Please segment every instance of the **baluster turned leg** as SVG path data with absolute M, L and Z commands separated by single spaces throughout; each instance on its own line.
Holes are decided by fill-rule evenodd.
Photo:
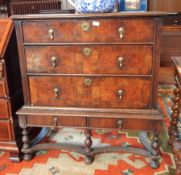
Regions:
M 32 159 L 32 155 L 29 153 L 28 152 L 29 146 L 30 148 L 28 133 L 26 121 L 26 116 L 21 116 L 20 114 L 19 119 L 19 124 L 22 129 L 22 140 L 23 144 L 22 147 L 21 152 L 24 153 L 23 159 L 26 160 L 30 160 Z
M 28 132 L 27 128 L 23 128 L 22 135 L 23 135 L 22 138 L 23 145 L 22 148 L 22 152 L 25 152 L 23 159 L 26 160 L 31 160 L 32 159 L 32 155 L 29 153 L 27 153 L 27 149 L 28 150 L 30 146 L 29 141 Z
M 151 146 L 153 150 L 152 151 L 153 158 L 151 160 L 150 164 L 152 168 L 158 168 L 160 164 L 159 162 L 160 154 L 159 146 L 158 139 L 158 133 L 155 132 L 154 135 L 153 140 Z
M 94 158 L 92 154 L 91 153 L 93 149 L 91 148 L 92 144 L 92 142 L 91 135 L 92 137 L 91 131 L 92 130 L 89 129 L 85 130 L 85 134 L 86 138 L 84 144 L 85 156 L 85 160 L 83 161 L 87 164 L 91 164 L 92 163 Z
M 173 102 L 174 103 L 172 107 L 172 111 L 173 111 L 171 116 L 171 120 L 169 130 L 169 142 L 168 140 L 169 145 L 173 146 L 173 142 L 178 139 L 178 131 L 177 124 L 178 124 L 180 109 L 179 111 L 180 105 L 180 89 L 178 87 L 177 85 L 177 87 L 174 91 L 174 95 Z

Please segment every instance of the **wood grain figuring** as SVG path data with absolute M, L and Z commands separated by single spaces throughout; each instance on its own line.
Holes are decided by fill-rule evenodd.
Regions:
M 84 117 L 80 117 L 64 116 L 37 116 L 39 117 L 35 116 L 31 116 L 31 114 L 28 118 L 28 122 L 27 120 L 29 126 L 45 126 L 54 128 L 58 126 L 64 126 L 81 127 L 85 127 L 86 125 L 86 118 Z
M 123 19 L 113 19 L 115 20 L 106 19 L 92 20 L 94 19 L 82 20 L 71 20 L 71 22 L 67 20 L 55 21 L 48 21 L 30 22 L 26 22 L 22 23 L 24 39 L 24 43 L 53 43 L 58 42 L 62 43 L 81 42 L 79 43 L 90 42 L 92 43 L 99 42 L 151 42 L 155 39 L 153 38 L 154 34 L 153 31 L 154 25 L 154 20 L 144 19 L 136 19 L 131 19 L 127 20 Z M 81 24 L 86 22 L 91 27 L 86 31 L 82 30 Z M 121 39 L 118 30 L 121 27 L 123 27 L 125 32 L 123 39 Z M 53 28 L 53 39 L 51 39 L 48 31 Z M 98 22 L 98 26 L 93 23 Z
M 152 53 L 153 51 L 152 46 L 128 45 L 112 45 L 114 46 L 107 45 L 103 45 L 93 46 L 86 45 L 82 46 L 26 46 L 25 49 L 26 58 L 27 66 L 27 71 L 30 73 L 52 73 L 81 74 L 106 74 L 104 73 L 111 74 L 124 74 L 151 75 L 152 71 L 152 57 L 153 59 Z M 87 48 L 91 49 L 91 54 L 87 57 L 82 51 Z M 54 56 L 56 58 L 54 66 L 52 59 Z M 119 57 L 123 57 L 123 62 L 119 61 Z
M 144 108 L 148 108 L 150 101 L 150 94 L 151 88 L 150 90 L 151 83 L 150 79 L 138 78 L 124 78 L 118 77 L 114 78 L 96 77 L 45 77 L 30 77 L 29 80 L 31 98 L 31 102 L 33 105 L 52 106 L 87 107 L 97 107 L 110 108 L 108 107 L 117 108 L 138 108 L 136 109 Z M 59 94 L 57 99 L 54 92 L 55 87 L 59 89 Z M 89 85 L 85 85 L 85 79 L 89 79 L 93 82 Z M 123 90 L 123 96 L 121 99 L 118 95 L 118 90 Z M 46 84 L 50 81 L 51 83 Z
M 9 104 L 10 106 L 9 101 L 2 99 L 0 99 L 0 110 L 1 108 L 0 113 L 0 119 L 9 118 L 10 113 L 11 114 L 9 110 Z
M 0 26 L 0 57 L 3 58 L 7 44 L 9 42 L 7 42 L 9 39 L 10 33 L 12 32 L 13 28 L 13 23 L 11 19 L 1 19 L 0 24 L 1 28 Z
M 92 118 L 80 117 L 76 116 L 72 117 L 68 116 L 39 116 L 41 115 L 37 116 L 39 117 L 30 115 L 28 118 L 28 122 L 27 120 L 29 126 L 33 126 L 42 127 L 40 126 L 48 127 L 52 127 L 52 128 L 64 126 L 69 127 L 88 127 L 97 129 L 98 128 L 114 129 L 118 129 L 119 126 L 118 123 L 121 120 L 123 122 L 122 127 L 122 129 L 129 130 L 127 129 L 136 130 L 152 130 L 154 127 L 154 122 L 144 119 L 137 119 L 137 122 L 133 122 L 136 120 L 134 119 L 126 119 L 106 118 L 90 117 Z M 157 129 L 159 129 L 158 126 Z M 56 119 L 56 123 L 55 121 Z M 87 119 L 87 123 L 86 121 Z
M 123 129 L 128 130 L 126 129 L 133 130 L 152 130 L 154 126 L 154 123 L 151 121 L 147 120 L 143 120 L 137 119 L 137 121 L 136 123 L 134 119 L 118 119 L 108 118 L 104 119 L 96 118 L 92 118 L 88 119 L 88 126 L 92 128 L 118 128 L 119 124 L 118 126 L 118 121 L 120 120 L 122 121 L 122 125 L 121 129 Z
M 0 97 L 6 97 L 7 96 L 6 87 L 7 89 L 6 85 L 6 82 L 4 81 L 0 81 Z
M 10 123 L 7 121 L 0 121 L 0 134 L 1 132 L 0 136 L 0 140 L 3 141 L 11 141 L 12 137 L 11 134 L 11 130 Z

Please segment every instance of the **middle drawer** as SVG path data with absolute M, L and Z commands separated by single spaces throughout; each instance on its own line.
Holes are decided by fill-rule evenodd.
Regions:
M 152 66 L 152 57 L 153 59 L 152 50 L 152 46 L 150 45 L 102 45 L 92 46 L 88 45 L 86 46 L 26 46 L 25 51 L 27 66 L 27 71 L 30 73 L 45 73 L 80 74 L 138 74 L 147 75 L 151 74 Z
M 123 77 L 95 77 L 91 76 L 87 77 L 82 76 L 78 77 L 70 76 L 34 76 L 30 76 L 29 79 L 31 105 L 40 106 L 45 106 L 68 107 L 84 107 L 107 108 L 121 108 L 148 109 L 150 104 L 151 84 L 151 78 L 147 77 L 143 78 Z

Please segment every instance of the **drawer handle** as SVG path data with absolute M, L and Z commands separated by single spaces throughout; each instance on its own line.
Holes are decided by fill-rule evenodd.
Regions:
M 125 31 L 123 27 L 120 27 L 118 30 L 120 38 L 121 39 L 125 38 L 124 37 L 124 35 Z
M 4 75 L 4 65 L 3 67 L 4 63 L 4 60 L 1 60 L 0 63 L 0 79 L 3 79 Z
M 123 57 L 119 57 L 118 60 L 118 66 L 121 68 L 123 68 L 124 64 L 124 58 Z
M 88 31 L 90 27 L 90 24 L 88 22 L 84 22 L 80 25 L 82 30 L 84 31 Z
M 86 56 L 90 56 L 92 54 L 92 50 L 89 48 L 84 48 L 83 50 L 83 54 Z
M 123 93 L 124 95 L 123 89 L 122 91 L 121 89 L 117 91 L 118 98 L 121 100 L 123 97 Z
M 55 67 L 57 66 L 57 61 L 56 57 L 53 56 L 52 58 L 51 56 L 52 66 Z
M 52 41 L 54 38 L 54 30 L 53 29 L 49 29 L 48 31 L 49 37 Z
M 90 86 L 92 84 L 92 80 L 90 78 L 86 78 L 84 79 L 84 83 L 86 86 Z
M 117 123 L 118 128 L 121 130 L 122 129 L 123 121 L 122 120 L 118 120 Z
M 59 119 L 57 118 L 59 117 L 54 117 L 53 120 L 53 124 L 55 131 L 57 128 Z
M 174 23 L 177 24 L 180 22 L 178 20 L 174 20 Z
M 60 94 L 60 89 L 58 88 L 54 88 L 53 92 L 54 91 L 55 98 L 58 98 Z

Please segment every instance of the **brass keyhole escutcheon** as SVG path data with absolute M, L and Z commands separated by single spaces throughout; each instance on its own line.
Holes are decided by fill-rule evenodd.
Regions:
M 53 29 L 49 29 L 48 32 L 49 38 L 52 40 L 54 40 L 54 30 Z
M 89 48 L 84 48 L 83 50 L 83 54 L 86 56 L 90 56 L 92 54 L 92 50 Z
M 117 91 L 118 98 L 121 100 L 122 100 L 124 92 L 124 91 L 120 89 L 120 90 Z
M 52 56 L 54 57 L 51 57 L 52 66 L 55 67 L 57 66 L 57 61 L 56 57 Z
M 61 93 L 59 88 L 55 88 L 53 89 L 56 100 L 57 99 L 58 99 L 60 95 L 60 93 Z
M 84 83 L 86 86 L 90 86 L 92 84 L 92 80 L 90 78 L 86 78 L 84 79 Z
M 81 25 L 81 29 L 84 31 L 88 31 L 90 27 L 90 24 L 86 22 L 83 22 Z
M 125 61 L 123 57 L 118 57 L 118 64 L 119 68 L 123 68 L 124 66 L 124 61 Z

